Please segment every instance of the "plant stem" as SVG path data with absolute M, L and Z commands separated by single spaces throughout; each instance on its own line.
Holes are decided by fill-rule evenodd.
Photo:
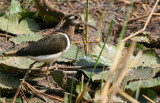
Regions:
M 88 53 L 88 27 L 89 26 L 85 25 L 85 29 L 86 39 L 86 53 Z M 88 24 L 88 20 L 89 8 L 89 0 L 87 0 L 87 6 L 86 13 L 85 20 Z

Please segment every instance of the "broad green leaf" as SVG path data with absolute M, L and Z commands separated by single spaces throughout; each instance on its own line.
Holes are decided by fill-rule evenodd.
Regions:
M 20 35 L 11 39 L 9 39 L 15 43 L 15 44 L 19 44 L 23 42 L 30 41 L 37 41 L 43 37 L 43 36 L 36 34 L 23 34 L 25 35 Z
M 156 78 L 152 79 L 154 78 L 150 78 L 145 80 L 140 80 L 132 82 L 131 81 L 128 85 L 127 84 L 125 88 L 127 89 L 131 89 L 133 91 L 137 90 L 138 87 L 143 88 L 148 88 L 153 87 L 160 86 L 160 78 Z
M 126 78 L 127 78 L 128 81 L 135 80 L 143 79 L 147 79 L 152 76 L 153 71 L 152 68 L 148 67 L 137 67 L 139 68 L 130 69 L 130 70 Z M 110 71 L 106 70 L 102 72 L 94 75 L 92 76 L 92 80 L 97 82 L 101 82 L 101 79 L 104 79 L 106 81 L 108 77 L 109 73 L 109 72 Z M 118 70 L 113 77 L 113 82 L 116 78 L 118 73 Z
M 1 77 L 0 82 L 0 88 L 3 88 L 1 89 L 6 88 L 10 89 L 17 88 L 19 86 L 20 82 L 20 80 L 19 79 L 14 77 L 15 76 L 8 73 L 4 73 L 0 72 L 0 79 Z
M 94 66 L 96 63 L 97 62 L 93 59 L 92 59 L 90 55 L 83 55 L 76 63 L 77 66 Z M 100 63 L 96 66 L 104 66 L 102 65 L 104 64 Z
M 93 81 L 101 82 L 102 78 L 105 82 L 107 80 L 109 73 L 109 71 L 105 70 L 107 71 L 104 71 L 98 74 L 93 75 L 92 78 Z
M 79 60 L 82 57 L 82 55 L 84 55 L 84 52 L 79 47 L 72 45 L 70 46 L 69 50 L 63 54 L 62 54 L 61 58 L 58 58 L 57 61 L 59 61 L 59 62 L 62 61 L 62 62 L 69 62 L 69 61 L 72 61 L 76 59 L 76 60 Z M 76 54 L 77 54 L 77 57 L 76 57 Z M 77 53 L 78 53 L 78 54 Z M 76 58 L 77 58 L 77 59 Z
M 15 15 L 9 15 L 8 18 L 2 17 L 0 17 L 0 29 L 4 30 L 2 31 L 8 31 L 6 32 L 12 33 L 17 35 L 26 34 L 33 33 L 39 31 L 39 26 L 34 20 L 30 19 L 27 18 L 22 20 L 23 21 L 19 21 L 19 18 L 17 14 L 13 14 Z
M 160 67 L 160 59 L 157 55 L 154 50 L 146 50 L 136 62 L 134 66 L 134 67 L 138 67 L 141 66 L 145 67 L 146 66 L 153 68 Z M 111 66 L 113 62 L 114 57 L 116 53 L 116 47 L 111 45 L 106 44 L 102 54 L 99 61 L 100 62 L 108 66 Z M 96 60 L 102 48 L 103 44 L 104 43 L 100 43 L 100 44 L 95 46 L 93 49 L 94 53 L 93 51 L 92 53 L 93 56 Z M 132 68 L 133 66 L 131 65 L 132 67 L 130 67 L 130 64 L 132 64 L 133 59 L 135 59 L 135 57 L 136 56 L 132 55 L 129 60 L 130 60 L 129 65 L 128 63 L 128 67 Z M 124 51 L 126 51 L 125 49 Z
M 155 68 L 160 67 L 160 59 L 157 55 L 155 51 L 152 49 L 145 51 L 137 61 L 135 65 L 135 67 L 141 66 L 145 67 L 146 66 L 153 68 Z M 136 57 L 134 57 L 134 56 L 130 58 L 132 59 Z
M 117 50 L 116 51 L 116 47 L 108 44 L 106 44 L 101 56 L 99 60 L 99 62 L 100 62 L 108 66 L 111 66 L 113 62 L 113 60 Z M 102 48 L 103 44 L 104 43 L 99 43 L 101 44 L 97 45 L 93 48 L 93 52 L 91 53 L 95 59 L 97 59 Z
M 1 93 L 0 94 L 7 97 L 11 95 L 14 95 L 20 83 L 20 80 L 16 77 L 14 76 L 16 75 L 8 73 L 0 72 L 0 91 Z
M 134 80 L 143 79 L 147 79 L 152 76 L 153 70 L 151 67 L 143 67 L 142 66 L 132 69 L 130 69 L 129 74 L 128 72 L 127 78 L 129 81 Z
M 76 63 L 77 66 L 92 66 L 92 69 L 91 67 L 89 68 L 84 68 L 79 70 L 79 71 L 83 71 L 88 77 L 89 79 L 92 72 L 93 72 L 94 75 L 95 74 L 99 73 L 103 71 L 103 64 L 100 63 L 96 66 L 101 66 L 101 68 L 96 68 L 94 71 L 94 73 L 93 70 L 93 69 L 96 63 L 97 62 L 88 55 L 84 55 L 80 58 L 82 59 L 79 59 Z
M 28 69 L 30 65 L 34 62 L 35 62 L 35 61 L 28 58 L 22 57 L 6 57 L 8 58 L 4 58 L 1 62 L 3 64 L 13 67 L 24 69 Z M 36 63 L 33 67 L 32 69 L 34 69 L 43 65 L 45 63 L 39 62 L 41 63 Z
M 10 5 L 9 8 L 9 14 L 12 14 L 22 12 L 22 9 L 18 1 L 16 1 L 12 0 Z

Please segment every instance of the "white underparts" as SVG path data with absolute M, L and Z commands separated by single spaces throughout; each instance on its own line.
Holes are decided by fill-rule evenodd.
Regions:
M 36 61 L 50 63 L 54 63 L 64 52 L 68 51 L 69 48 L 71 44 L 70 43 L 69 36 L 68 38 L 67 34 L 61 33 L 56 35 L 64 35 L 67 39 L 67 46 L 65 50 L 55 54 L 46 55 L 40 56 L 27 56 L 30 58 Z
M 50 63 L 54 63 L 62 54 L 62 52 L 61 52 L 59 53 L 58 53 L 50 55 L 36 56 L 27 56 L 30 58 L 36 61 Z

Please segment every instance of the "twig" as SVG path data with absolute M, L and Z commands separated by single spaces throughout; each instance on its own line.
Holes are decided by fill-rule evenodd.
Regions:
M 149 16 L 145 25 L 144 25 L 143 29 L 142 29 L 131 35 L 127 37 L 122 40 L 124 42 L 136 35 L 144 31 L 146 28 L 150 20 L 155 9 L 159 1 L 160 0 L 157 0 Z
M 0 36 L 5 37 L 6 37 L 6 34 L 4 34 L 0 33 Z M 7 35 L 8 38 L 13 38 L 15 36 Z
M 3 53 L 8 56 L 8 55 L 12 55 L 16 53 L 18 50 L 12 50 L 14 51 L 10 51 Z
M 134 19 L 129 20 L 129 22 L 135 21 L 146 17 L 150 15 L 148 14 L 141 16 Z M 153 13 L 152 15 L 160 16 L 160 13 Z
M 29 103 L 29 102 L 26 97 L 25 94 L 22 89 L 20 91 L 22 94 L 27 103 Z
M 144 95 L 142 95 L 143 97 L 152 103 L 157 103 L 155 102 L 148 97 Z
M 35 62 L 31 64 L 28 69 L 22 81 L 19 86 L 17 91 L 12 100 L 11 103 L 15 103 L 15 101 L 21 89 L 23 83 L 26 79 L 26 78 L 28 75 L 31 69 L 36 62 Z
M 42 95 L 43 96 L 44 96 L 53 100 L 63 101 L 65 100 L 57 97 L 54 97 L 50 95 L 48 95 L 44 93 L 43 93 L 36 89 L 28 83 L 26 82 L 24 82 L 27 86 L 28 87 L 35 93 L 39 95 L 36 96 Z M 42 96 L 40 96 L 40 97 L 41 97 Z
M 129 95 L 120 89 L 117 91 L 117 92 L 124 97 L 133 103 L 141 103 L 139 102 L 135 99 L 133 98 Z

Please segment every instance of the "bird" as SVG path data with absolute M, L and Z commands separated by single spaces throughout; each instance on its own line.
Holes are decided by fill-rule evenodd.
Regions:
M 70 48 L 71 42 L 71 36 L 74 35 L 75 27 L 78 24 L 83 24 L 93 27 L 87 23 L 83 21 L 82 20 L 80 15 L 76 14 L 71 14 L 64 17 L 64 19 L 58 26 L 55 31 L 50 34 L 49 34 L 45 37 L 35 42 L 31 42 L 18 50 L 17 49 L 14 53 L 15 56 L 26 57 L 30 58 L 31 59 L 37 61 L 30 65 L 26 74 L 23 79 L 24 81 L 28 75 L 28 74 L 32 67 L 36 62 L 43 62 L 48 64 L 48 66 L 45 74 L 49 87 L 51 87 L 51 83 L 50 83 L 48 75 L 49 69 L 58 58 Z
M 32 42 L 27 46 L 16 51 L 15 56 L 20 56 L 27 57 L 38 62 L 43 62 L 48 64 L 48 67 L 46 73 L 46 77 L 49 87 L 51 87 L 51 85 L 49 81 L 48 74 L 49 67 L 51 67 L 56 60 L 64 53 L 70 48 L 71 42 L 71 36 L 74 35 L 75 27 L 77 24 L 81 24 L 83 23 L 81 18 L 80 15 L 73 14 L 66 16 L 63 23 L 56 31 L 41 39 L 35 42 Z
M 26 45 L 24 45 L 24 47 L 17 49 L 19 50 L 14 51 L 12 55 L 23 57 L 27 57 L 33 60 L 35 60 L 35 62 L 30 65 L 19 87 L 18 88 L 13 100 L 15 100 L 15 99 L 19 93 L 20 89 L 22 86 L 23 82 L 25 82 L 25 80 L 34 64 L 37 62 L 43 62 L 48 64 L 47 70 L 45 75 L 49 86 L 51 89 L 51 84 L 49 79 L 48 74 L 49 69 L 58 58 L 70 48 L 71 44 L 71 36 L 73 36 L 74 35 L 75 27 L 78 24 L 84 24 L 89 26 L 96 30 L 96 28 L 89 24 L 83 21 L 82 20 L 80 15 L 76 14 L 72 14 L 65 16 L 61 23 L 57 26 L 55 31 L 51 33 L 39 40 L 34 42 L 30 42 Z M 8 54 L 7 55 L 11 53 L 4 53 L 6 54 L 4 55 Z

